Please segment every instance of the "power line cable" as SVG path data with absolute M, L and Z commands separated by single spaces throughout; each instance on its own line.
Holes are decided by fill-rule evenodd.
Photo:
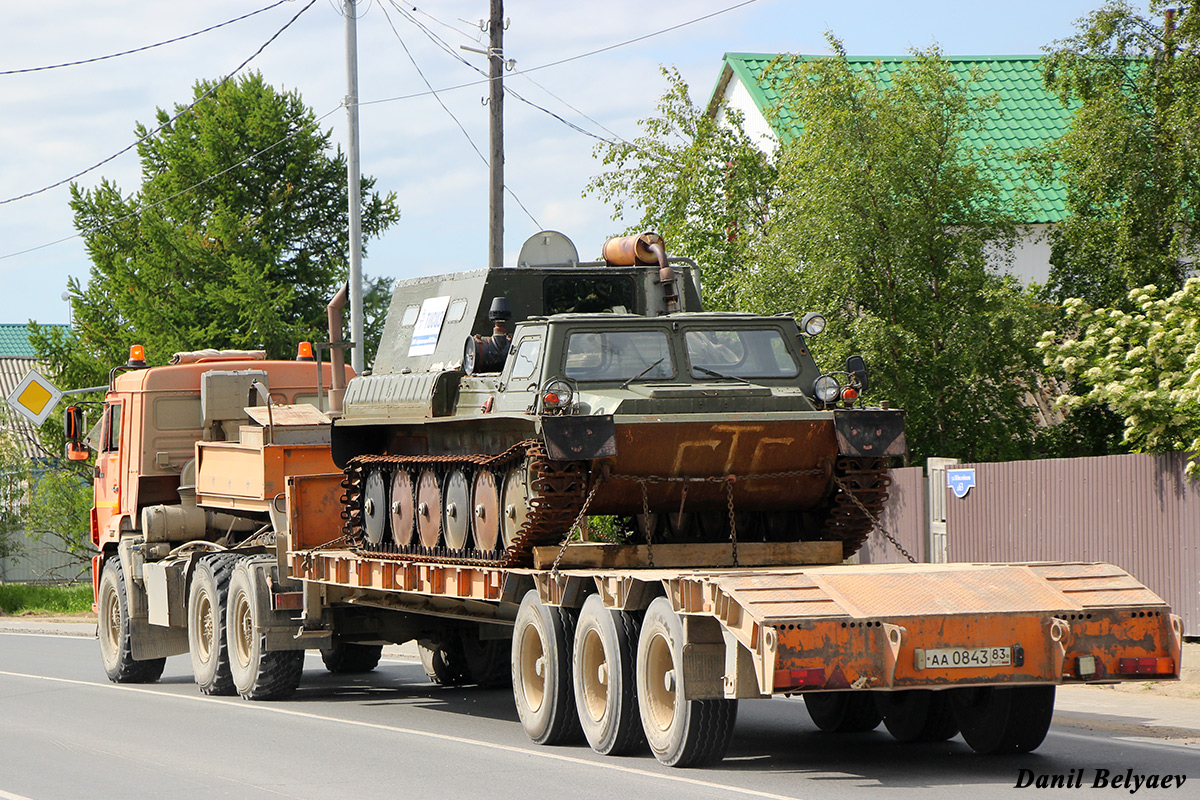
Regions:
M 259 55 L 298 19 L 304 13 L 318 1 L 310 0 L 305 6 L 250 56 L 198 98 L 186 106 L 169 119 L 134 142 L 116 153 L 66 178 L 37 190 L 1 200 L 0 205 L 4 205 L 49 191 L 72 181 L 101 167 L 152 138 L 168 126 L 193 109 L 195 105 L 209 97 Z
M 489 161 L 474 142 L 466 129 L 433 88 L 395 27 L 385 6 L 381 4 L 380 8 L 392 30 L 421 79 L 429 89 L 439 104 L 454 122 L 485 165 L 489 165 Z M 506 183 L 504 188 L 534 224 L 538 230 L 542 230 L 542 226 L 522 202 L 516 194 Z M 400 10 L 393 1 L 393 6 Z
M 0 76 L 38 72 L 99 62 L 137 53 L 190 39 L 263 13 L 293 0 L 279 0 L 273 4 L 260 9 L 209 27 L 184 35 L 152 44 L 112 54 L 74 61 L 42 66 L 7 70 L 0 71 Z
M 275 142 L 248 156 L 241 161 L 155 202 L 140 206 L 129 213 L 99 225 L 96 225 L 57 240 L 16 252 L 0 255 L 0 261 L 34 252 L 81 237 L 89 233 L 120 223 L 163 205 L 204 185 L 234 170 L 247 164 L 305 131 L 319 127 L 320 123 L 342 108 L 343 104 L 316 118 L 310 123 L 299 126 Z

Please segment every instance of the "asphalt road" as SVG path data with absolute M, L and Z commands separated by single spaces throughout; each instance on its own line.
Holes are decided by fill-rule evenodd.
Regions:
M 348 678 L 326 674 L 317 656 L 307 660 L 303 685 L 294 699 L 274 704 L 201 696 L 193 685 L 187 656 L 170 658 L 162 682 L 145 686 L 116 686 L 105 680 L 94 639 L 0 633 L 0 800 L 75 800 L 79 798 L 389 798 L 607 798 L 689 798 L 783 797 L 810 800 L 872 797 L 971 800 L 1023 796 L 1016 784 L 1023 768 L 1035 774 L 1084 775 L 1083 789 L 1091 788 L 1097 773 L 1188 776 L 1183 789 L 1138 789 L 1136 797 L 1195 797 L 1200 789 L 1200 738 L 1156 738 L 1097 712 L 1093 721 L 1056 722 L 1043 746 L 1031 755 L 1007 757 L 978 757 L 959 739 L 935 745 L 898 745 L 881 729 L 869 734 L 834 736 L 817 732 L 798 701 L 742 701 L 733 745 L 723 764 L 699 771 L 662 768 L 650 757 L 600 757 L 585 746 L 549 748 L 531 745 L 518 724 L 510 691 L 442 688 L 429 684 L 417 662 L 387 658 L 372 675 Z M 1127 796 L 1125 787 L 1076 797 Z

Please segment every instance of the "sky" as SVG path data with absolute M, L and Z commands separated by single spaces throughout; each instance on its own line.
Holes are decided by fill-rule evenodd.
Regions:
M 184 41 L 78 66 L 16 72 L 115 54 L 185 36 L 270 6 L 277 0 L 44 0 L 36 3 L 0 0 L 0 282 L 0 323 L 68 323 L 70 305 L 61 298 L 72 276 L 85 283 L 91 266 L 69 209 L 69 183 L 39 192 L 131 147 L 135 122 L 151 123 L 156 109 L 190 101 L 196 80 L 224 78 L 278 34 L 245 68 L 257 70 L 275 87 L 299 92 L 344 150 L 347 130 L 345 25 L 340 0 L 318 0 L 289 25 L 310 0 L 296 0 Z M 726 52 L 827 54 L 826 30 L 841 38 L 850 55 L 899 55 L 935 44 L 948 56 L 1032 55 L 1075 31 L 1077 21 L 1101 4 L 1101 0 L 1008 0 L 990 3 L 796 0 L 608 0 L 602 3 L 561 0 L 507 0 L 504 56 L 517 62 L 505 79 L 508 88 L 599 137 L 636 138 L 666 86 L 659 67 L 678 67 L 698 104 L 708 102 Z M 488 168 L 449 113 L 429 94 L 414 61 L 481 152 L 488 153 L 487 87 L 468 63 L 486 70 L 485 57 L 459 48 L 487 46 L 479 22 L 488 16 L 488 0 L 432 0 L 416 5 L 390 0 L 359 0 L 357 24 L 361 171 L 376 178 L 378 190 L 395 192 L 402 218 L 380 238 L 367 243 L 363 273 L 399 279 L 487 266 Z M 505 264 L 515 264 L 522 242 L 541 229 L 562 231 L 574 241 L 583 259 L 597 257 L 604 239 L 636 222 L 636 217 L 620 220 L 584 186 L 603 169 L 594 151 L 598 141 L 509 95 L 505 103 L 505 183 L 529 212 L 508 196 L 505 207 Z M 140 165 L 134 148 L 73 179 L 83 189 L 110 178 L 128 195 L 140 186 Z M 437 44 L 413 20 L 438 36 L 453 54 Z M 540 68 L 604 48 L 603 52 Z

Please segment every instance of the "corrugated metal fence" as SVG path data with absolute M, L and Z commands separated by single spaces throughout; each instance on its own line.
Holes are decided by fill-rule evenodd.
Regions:
M 961 499 L 948 489 L 942 473 L 927 481 L 918 468 L 897 469 L 893 497 L 881 522 L 919 560 L 929 560 L 930 509 L 944 508 L 948 562 L 1105 561 L 1124 568 L 1166 600 L 1183 619 L 1187 636 L 1200 635 L 1200 482 L 1189 482 L 1183 475 L 1185 459 L 1180 453 L 955 465 L 955 469 L 974 469 L 974 486 Z M 877 533 L 862 553 L 862 561 L 898 562 L 904 559 Z M 920 488 L 926 482 L 929 487 L 931 502 Z

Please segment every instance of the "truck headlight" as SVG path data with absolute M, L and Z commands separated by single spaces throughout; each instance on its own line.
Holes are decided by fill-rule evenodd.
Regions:
M 814 383 L 814 392 L 818 400 L 827 404 L 835 402 L 840 396 L 841 388 L 840 384 L 836 377 L 829 375 L 821 375 Z
M 543 410 L 548 413 L 556 413 L 570 408 L 573 400 L 573 388 L 565 379 L 555 378 L 547 381 L 542 390 L 541 395 Z
M 814 337 L 820 335 L 825 329 L 827 324 L 826 319 L 822 314 L 815 312 L 809 312 L 802 318 L 801 327 L 805 335 L 809 337 Z

